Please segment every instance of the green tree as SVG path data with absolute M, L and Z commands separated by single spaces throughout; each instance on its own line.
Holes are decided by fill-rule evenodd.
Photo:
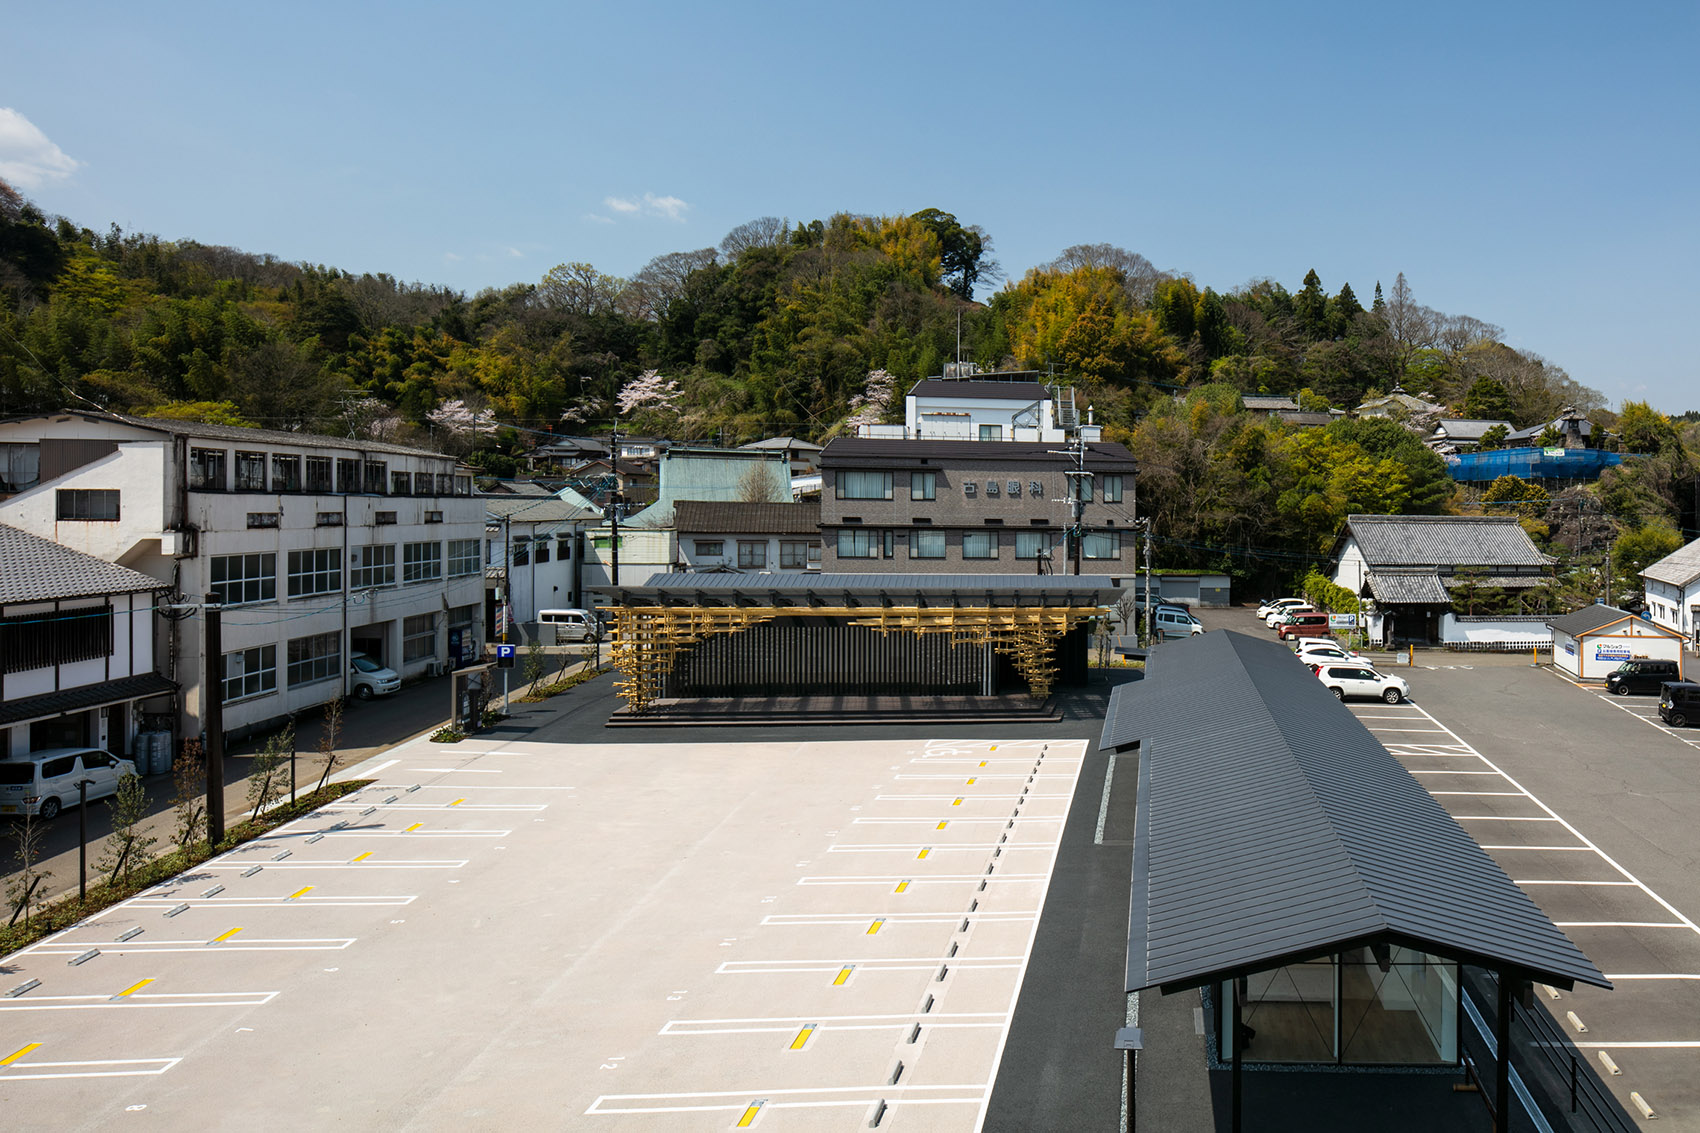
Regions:
M 1550 502 L 1550 496 L 1544 488 L 1513 475 L 1505 475 L 1496 479 L 1482 494 L 1483 504 L 1503 506 L 1489 508 L 1492 514 L 1515 514 L 1523 516 L 1533 516 L 1542 513 Z
M 1646 567 L 1683 547 L 1683 539 L 1676 531 L 1662 524 L 1652 523 L 1626 531 L 1616 540 L 1612 553 L 1614 567 L 1620 578 L 1636 579 Z
M 1510 395 L 1503 384 L 1490 377 L 1484 376 L 1477 378 L 1470 387 L 1463 402 L 1462 411 L 1466 418 L 1478 420 L 1510 420 L 1512 413 L 1512 403 Z
M 104 845 L 104 852 L 97 864 L 98 869 L 108 874 L 109 883 L 122 878 L 127 879 L 145 862 L 157 838 L 145 832 L 141 825 L 147 817 L 147 796 L 141 778 L 134 774 L 126 774 L 119 779 L 117 793 L 108 807 L 111 814 L 111 831 Z
M 978 226 L 962 226 L 953 214 L 932 207 L 913 214 L 911 219 L 922 224 L 936 236 L 939 252 L 942 281 L 960 300 L 972 302 L 975 284 L 982 278 L 993 279 L 1001 278 L 1001 269 L 989 257 L 992 239 Z
M 1504 447 L 1510 431 L 1504 424 L 1495 424 L 1483 432 L 1478 444 L 1478 448 L 1483 451 L 1494 450 Z

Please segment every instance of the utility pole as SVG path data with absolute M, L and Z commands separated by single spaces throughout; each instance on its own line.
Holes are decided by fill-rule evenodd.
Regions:
M 619 582 L 619 518 L 620 506 L 623 501 L 617 464 L 619 451 L 617 417 L 613 427 L 611 440 L 610 463 L 613 476 L 614 488 L 609 500 L 609 513 L 611 517 L 611 537 L 610 541 L 611 559 L 610 585 L 617 588 Z
M 225 836 L 224 791 L 223 667 L 220 601 L 216 595 L 206 595 L 204 602 L 206 673 L 202 682 L 205 698 L 203 713 L 207 790 L 206 811 L 209 846 L 216 847 Z
M 1150 517 L 1140 521 L 1144 532 L 1145 582 L 1145 597 L 1146 601 L 1145 622 L 1147 639 L 1147 646 L 1154 641 L 1152 619 L 1153 602 L 1152 583 L 1152 525 Z

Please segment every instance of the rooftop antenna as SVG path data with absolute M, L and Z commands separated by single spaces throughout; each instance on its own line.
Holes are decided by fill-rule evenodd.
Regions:
M 961 339 L 961 323 L 962 317 L 960 307 L 957 313 L 957 333 L 956 360 L 959 365 L 962 360 L 961 356 L 962 352 Z

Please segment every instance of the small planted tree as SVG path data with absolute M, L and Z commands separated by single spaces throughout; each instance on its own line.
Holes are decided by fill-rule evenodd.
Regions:
M 338 749 L 342 724 L 343 703 L 341 698 L 336 698 L 326 702 L 324 714 L 324 723 L 318 747 L 319 752 L 324 761 L 323 769 L 316 789 L 324 789 L 333 771 L 341 764 Z
M 534 686 L 546 675 L 546 658 L 544 647 L 539 639 L 533 639 L 527 646 L 522 670 L 522 674 L 528 685 Z
M 109 805 L 112 829 L 104 844 L 103 853 L 97 864 L 97 869 L 107 874 L 108 885 L 121 879 L 127 880 L 148 858 L 149 852 L 159 839 L 144 831 L 141 825 L 147 816 L 147 796 L 141 778 L 133 773 L 120 777 L 116 795 Z
M 206 838 L 207 824 L 204 750 L 200 740 L 186 740 L 173 765 L 175 825 L 172 840 L 180 852 L 187 854 L 191 848 Z
M 280 800 L 288 790 L 286 770 L 290 754 L 294 747 L 293 729 L 287 729 L 268 738 L 253 759 L 248 782 L 247 802 L 252 815 L 257 818 Z
M 6 891 L 7 900 L 11 910 L 9 924 L 16 924 L 21 915 L 27 927 L 31 910 L 39 910 L 45 903 L 45 886 L 52 872 L 38 868 L 46 826 L 38 821 L 34 815 L 25 814 L 15 827 L 16 850 L 15 858 L 20 868 L 8 881 Z

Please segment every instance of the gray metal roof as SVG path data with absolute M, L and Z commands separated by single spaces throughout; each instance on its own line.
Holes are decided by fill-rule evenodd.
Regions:
M 1369 589 L 1376 601 L 1383 603 L 1412 604 L 1450 604 L 1451 596 L 1434 572 L 1404 573 L 1395 571 L 1373 573 L 1368 576 Z
M 964 605 L 979 605 L 990 599 L 1062 602 L 1072 605 L 1109 605 L 1136 586 L 1130 575 L 1126 587 L 1116 588 L 1106 576 L 967 574 L 824 573 L 800 571 L 735 574 L 674 572 L 653 574 L 643 583 L 618 586 L 619 593 L 627 599 L 693 599 L 699 594 L 725 601 L 745 596 L 759 601 L 775 594 L 793 599 L 814 596 L 824 604 L 834 604 L 847 595 L 878 602 L 883 595 L 894 602 L 915 595 L 958 601 Z
M 1064 443 L 997 441 L 839 437 L 831 441 L 821 453 L 821 466 L 825 469 L 844 467 L 892 468 L 946 460 L 959 460 L 976 464 L 1029 462 L 1062 467 L 1070 466 L 1071 460 Z M 1088 469 L 1116 472 L 1132 472 L 1135 464 L 1132 453 L 1119 443 L 1097 442 L 1086 445 L 1085 463 Z
M 148 418 L 114 414 L 99 414 L 67 411 L 94 420 L 112 418 L 133 426 L 173 435 L 238 444 L 265 443 L 335 449 L 352 452 L 393 454 L 452 461 L 448 455 L 419 448 L 374 441 L 309 433 L 201 423 L 163 418 Z
M 594 509 L 582 507 L 550 494 L 542 497 L 528 496 L 480 496 L 488 517 L 498 520 L 505 518 L 518 522 L 567 522 L 584 519 L 592 520 L 600 518 L 600 513 Z
M 75 711 L 167 694 L 176 691 L 177 685 L 165 677 L 149 672 L 92 685 L 0 702 L 0 726 L 56 716 Z
M 954 379 L 928 378 L 917 381 L 909 391 L 909 395 L 918 397 L 943 398 L 1006 399 L 1029 403 L 1049 398 L 1050 394 L 1045 386 L 1037 382 L 1020 380 L 1012 381 L 986 380 L 983 376 L 978 379 Z
M 1301 408 L 1292 397 L 1285 395 L 1258 395 L 1242 394 L 1241 399 L 1242 408 L 1251 411 L 1275 411 L 1280 410 L 1297 411 Z
M 1495 419 L 1454 419 L 1442 418 L 1436 422 L 1433 436 L 1457 440 L 1479 441 L 1488 430 L 1497 426 L 1505 427 L 1508 436 L 1512 427 L 1511 422 Z
M 1355 536 L 1366 561 L 1373 567 L 1450 565 L 1467 566 L 1549 566 L 1551 561 L 1541 553 L 1514 516 L 1420 516 L 1350 515 L 1346 522 L 1346 533 Z
M 1700 577 L 1700 540 L 1696 540 L 1650 565 L 1640 573 L 1643 578 L 1662 582 L 1679 587 L 1686 587 Z
M 738 447 L 746 449 L 772 449 L 802 451 L 820 451 L 825 447 L 793 436 L 783 436 L 754 441 Z
M 1635 618 L 1635 614 L 1618 608 L 1596 603 L 1548 620 L 1546 624 L 1552 629 L 1574 636 L 1579 636 L 1597 631 L 1611 625 Z M 1648 628 L 1653 628 L 1653 623 L 1647 622 Z
M 1581 982 L 1610 987 L 1603 975 L 1432 797 L 1281 643 L 1219 631 L 1159 647 L 1143 680 L 1116 688 L 1100 747 L 1117 748 L 1139 742 L 1138 798 L 1126 988 L 1179 990 L 1384 939 L 1464 962 L 1513 969 L 1560 987 Z
M 0 526 L 0 603 L 9 604 L 93 596 L 169 590 L 169 584 L 146 575 L 6 525 Z

